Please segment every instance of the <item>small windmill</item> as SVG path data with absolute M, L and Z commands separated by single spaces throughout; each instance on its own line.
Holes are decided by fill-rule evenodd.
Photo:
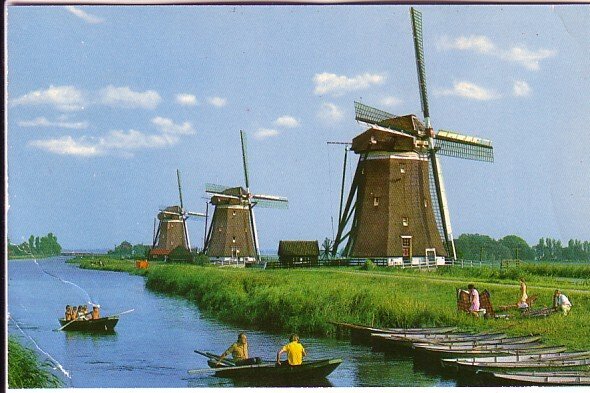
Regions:
M 188 211 L 184 209 L 180 176 L 179 170 L 177 170 L 177 177 L 180 205 L 169 206 L 164 209 L 161 209 L 157 216 L 159 223 L 157 230 L 154 233 L 152 249 L 149 254 L 153 256 L 160 255 L 166 255 L 174 249 L 180 246 L 189 251 L 191 250 L 191 245 L 187 225 L 187 219 L 190 217 L 205 217 L 205 214 Z
M 431 125 L 426 85 L 421 13 L 411 7 L 411 16 L 421 105 L 424 118 L 424 124 L 414 115 L 398 116 L 355 102 L 355 119 L 368 125 L 369 129 L 354 138 L 351 149 L 360 156 L 344 210 L 340 213 L 338 230 L 331 254 L 336 255 L 339 246 L 346 240 L 343 255 L 351 257 L 398 257 L 407 262 L 416 257 L 446 256 L 455 259 L 456 255 L 441 168 L 438 155 L 493 162 L 493 149 L 491 141 L 443 130 L 435 133 Z
M 212 258 L 233 258 L 258 259 L 260 255 L 258 237 L 253 207 L 278 208 L 288 208 L 287 198 L 277 196 L 257 194 L 251 194 L 250 189 L 246 140 L 246 134 L 240 130 L 242 154 L 245 182 L 245 187 L 230 187 L 213 184 L 206 184 L 206 191 L 211 197 L 210 203 L 215 206 L 214 212 L 205 243 L 205 253 Z

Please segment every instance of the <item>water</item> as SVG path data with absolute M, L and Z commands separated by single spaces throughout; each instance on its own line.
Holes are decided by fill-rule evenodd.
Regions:
M 223 324 L 202 315 L 196 306 L 183 299 L 155 293 L 146 289 L 143 277 L 114 272 L 85 270 L 66 263 L 63 256 L 35 262 L 23 260 L 8 261 L 8 291 L 9 333 L 20 336 L 26 346 L 33 347 L 32 338 L 46 355 L 39 351 L 41 359 L 47 359 L 56 366 L 55 373 L 70 387 L 99 388 L 118 388 L 213 387 L 256 386 L 259 382 L 237 383 L 229 379 L 215 377 L 208 373 L 190 376 L 186 370 L 207 368 L 206 358 L 194 353 L 194 348 L 220 354 L 235 340 L 240 328 Z M 310 359 L 341 357 L 344 361 L 325 381 L 315 381 L 313 386 L 357 387 L 380 386 L 456 386 L 456 382 L 416 366 L 411 357 L 394 357 L 372 352 L 369 347 L 352 345 L 342 340 L 301 337 Z M 88 298 L 101 305 L 101 315 L 109 315 L 131 309 L 135 311 L 121 316 L 115 333 L 107 335 L 57 331 L 66 304 L 78 305 L 87 302 Z M 251 355 L 273 360 L 278 349 L 286 343 L 287 336 L 247 330 Z M 53 276 L 75 283 L 77 287 L 59 280 Z

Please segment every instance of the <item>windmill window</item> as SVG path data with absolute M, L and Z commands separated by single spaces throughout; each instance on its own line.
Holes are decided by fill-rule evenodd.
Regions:
M 426 198 L 424 200 L 424 207 L 428 207 L 428 202 Z
M 403 238 L 402 239 L 402 246 L 405 247 L 410 247 L 411 245 L 411 237 L 405 237 Z
M 409 217 L 402 217 L 402 222 L 403 226 L 407 226 L 409 225 L 408 218 Z
M 405 164 L 400 164 L 400 173 L 406 173 L 406 169 Z
M 376 207 L 377 206 L 379 206 L 379 202 L 380 198 L 378 197 L 374 197 L 373 205 Z
M 236 210 L 232 211 L 232 216 L 236 216 L 236 211 L 234 211 Z

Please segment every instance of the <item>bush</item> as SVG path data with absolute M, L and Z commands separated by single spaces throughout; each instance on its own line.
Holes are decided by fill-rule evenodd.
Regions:
M 22 346 L 16 339 L 9 337 L 8 342 L 8 388 L 54 388 L 61 387 L 62 383 L 57 377 L 46 369 L 51 365 L 47 363 L 40 363 L 33 351 Z
M 377 266 L 376 265 L 372 260 L 368 259 L 367 259 L 361 267 L 360 269 L 369 271 L 371 270 L 375 270 Z

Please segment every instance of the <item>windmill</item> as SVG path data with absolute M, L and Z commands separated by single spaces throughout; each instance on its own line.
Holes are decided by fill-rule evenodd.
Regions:
M 491 141 L 464 135 L 451 131 L 441 130 L 435 133 L 431 125 L 426 85 L 421 13 L 411 7 L 411 17 L 421 105 L 424 118 L 423 123 L 414 115 L 397 116 L 355 101 L 355 119 L 367 125 L 368 129 L 353 139 L 351 149 L 360 156 L 345 206 L 339 216 L 339 226 L 332 250 L 332 255 L 336 255 L 339 246 L 346 241 L 342 255 L 348 257 L 391 257 L 394 263 L 413 262 L 418 258 L 436 260 L 437 256 L 457 259 L 455 250 L 439 155 L 493 162 L 493 149 Z
M 188 211 L 184 209 L 180 176 L 179 170 L 177 170 L 177 179 L 180 205 L 169 206 L 160 210 L 157 216 L 159 223 L 157 230 L 154 231 L 153 244 L 150 253 L 152 257 L 168 255 L 171 251 L 180 246 L 189 251 L 191 250 L 191 245 L 187 225 L 187 219 L 190 217 L 205 217 L 205 214 Z
M 230 187 L 213 184 L 206 184 L 206 191 L 211 197 L 210 202 L 215 208 L 205 245 L 205 253 L 212 258 L 230 258 L 235 259 L 242 258 L 246 261 L 258 260 L 260 254 L 258 238 L 253 207 L 278 208 L 288 208 L 288 202 L 287 198 L 269 195 L 251 194 L 250 189 L 246 140 L 246 134 L 240 130 L 242 154 L 245 182 L 245 188 L 240 186 Z

